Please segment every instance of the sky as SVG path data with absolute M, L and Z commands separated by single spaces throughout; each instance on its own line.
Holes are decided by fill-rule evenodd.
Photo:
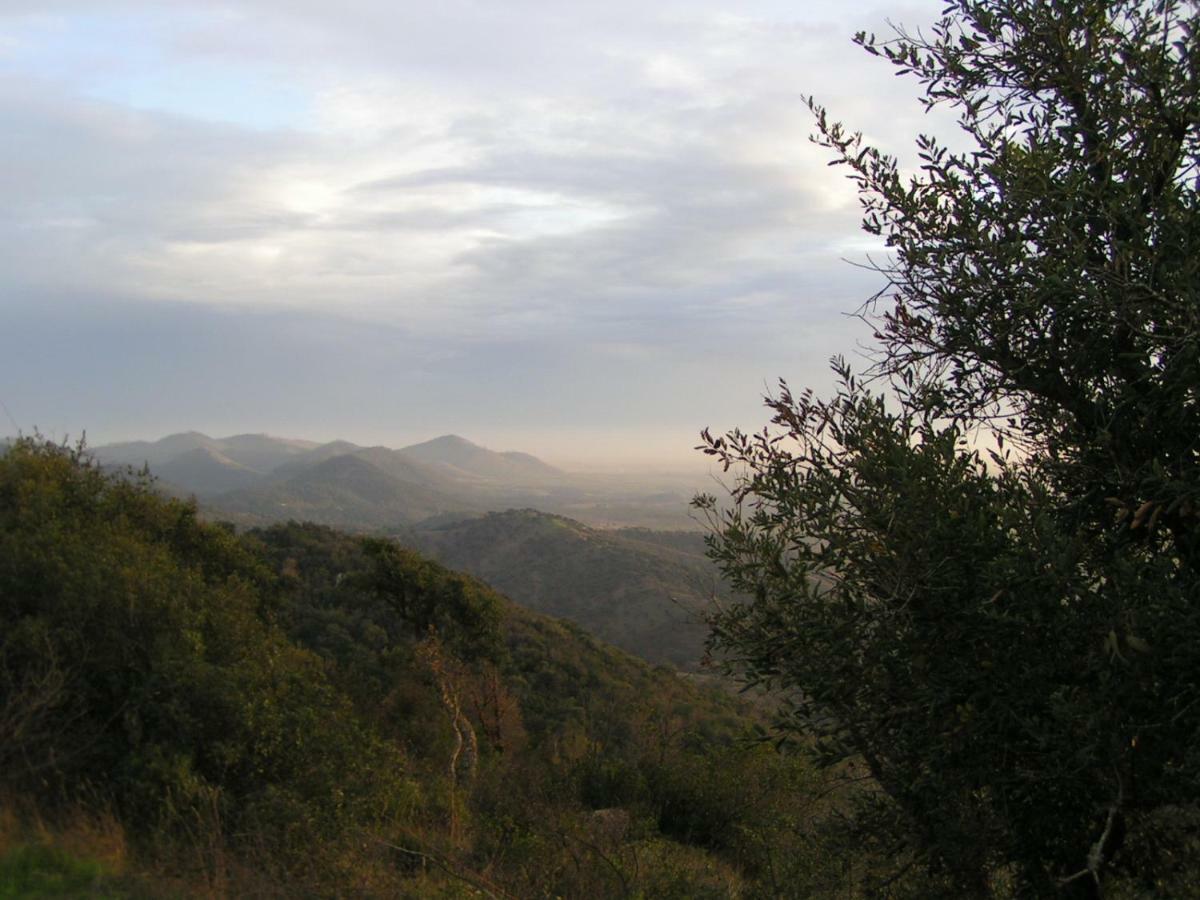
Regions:
M 31 430 L 100 444 L 194 429 L 218 436 L 247 431 L 398 446 L 452 431 L 496 449 L 521 449 L 574 468 L 696 464 L 699 429 L 758 429 L 767 419 L 761 396 L 783 376 L 794 386 L 828 386 L 828 357 L 855 353 L 868 331 L 851 315 L 882 283 L 860 264 L 883 253 L 860 229 L 855 189 L 810 141 L 809 94 L 880 147 L 908 160 L 916 133 L 931 130 L 912 85 L 851 44 L 853 32 L 928 24 L 939 3 L 857 4 L 775 0 L 416 2 L 404 0 L 85 0 L 0 0 L 0 433 Z

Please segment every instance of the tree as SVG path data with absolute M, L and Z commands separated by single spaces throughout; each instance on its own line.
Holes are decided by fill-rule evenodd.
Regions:
M 884 843 L 900 866 L 922 863 L 951 895 L 985 895 L 1004 882 L 1040 895 L 1060 887 L 1096 897 L 1111 874 L 1164 892 L 1197 820 L 1200 707 L 1200 215 L 1200 74 L 1195 3 L 1080 0 L 951 1 L 929 37 L 899 29 L 887 42 L 860 33 L 856 43 L 922 83 L 925 105 L 951 107 L 971 147 L 958 153 L 931 137 L 919 136 L 920 172 L 905 178 L 897 162 L 833 120 L 813 101 L 818 141 L 849 171 L 861 194 L 864 229 L 887 240 L 886 286 L 861 312 L 876 328 L 877 351 L 863 377 L 835 359 L 839 388 L 830 401 L 782 388 L 769 402 L 773 425 L 756 434 L 704 435 L 704 450 L 738 473 L 728 510 L 708 496 L 696 501 L 711 516 L 710 552 L 745 598 L 713 616 L 711 643 L 747 681 L 771 684 L 788 698 L 779 725 L 828 763 L 860 759 L 880 790 L 866 795 L 855 826 Z

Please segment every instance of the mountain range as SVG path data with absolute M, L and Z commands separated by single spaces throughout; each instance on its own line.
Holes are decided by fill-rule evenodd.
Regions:
M 141 441 L 97 447 L 90 452 L 105 467 L 147 468 L 165 493 L 196 497 L 205 516 L 247 528 L 303 520 L 351 531 L 384 534 L 484 580 L 531 610 L 570 620 L 596 636 L 653 663 L 694 671 L 700 667 L 706 630 L 701 617 L 719 588 L 717 570 L 704 555 L 702 536 L 694 529 L 685 532 L 688 491 L 656 485 L 568 474 L 527 453 L 492 451 L 453 434 L 398 449 L 362 446 L 343 440 L 322 443 L 249 434 L 218 439 L 189 431 L 152 442 Z M 674 530 L 615 527 L 648 521 Z
M 687 516 L 688 502 L 699 486 L 694 478 L 582 475 L 565 472 L 526 452 L 491 450 L 454 434 L 396 449 L 337 440 L 325 443 L 249 433 L 216 439 L 195 431 L 171 435 L 156 441 L 137 441 L 94 447 L 90 453 L 108 468 L 147 468 L 159 481 L 161 491 L 181 496 L 194 495 L 208 515 L 249 527 L 298 518 L 354 530 L 393 530 L 414 525 L 432 517 L 456 516 L 527 507 L 563 514 L 600 526 L 640 525 L 675 529 L 693 527 Z
M 147 466 L 156 474 L 166 478 L 169 471 L 179 480 L 176 484 L 199 495 L 224 492 L 231 471 L 264 477 L 298 471 L 337 456 L 360 456 L 385 469 L 399 470 L 402 480 L 484 481 L 529 482 L 562 474 L 557 469 L 526 453 L 492 451 L 456 435 L 447 435 L 397 450 L 380 447 L 363 447 L 341 439 L 327 443 L 275 437 L 263 434 L 245 434 L 216 439 L 195 431 L 170 435 L 154 442 L 140 441 L 112 444 L 94 448 L 92 454 L 105 465 Z
M 194 494 L 204 507 L 243 525 L 260 524 L 289 519 L 306 519 L 331 525 L 370 530 L 406 525 L 438 514 L 472 512 L 496 506 L 483 498 L 490 494 L 520 492 L 561 476 L 560 471 L 528 454 L 491 451 L 452 434 L 396 450 L 380 446 L 365 447 L 341 440 L 322 444 L 253 433 L 216 439 L 197 432 L 185 432 L 152 442 L 140 441 L 96 447 L 92 452 L 102 466 L 148 468 L 169 493 Z
M 315 442 L 274 437 L 262 434 L 245 434 L 222 438 L 212 438 L 199 432 L 191 431 L 170 435 L 156 441 L 137 441 L 107 445 L 92 449 L 93 455 L 103 463 L 115 465 L 149 466 L 152 470 L 198 452 L 210 455 L 216 465 L 232 464 L 261 474 L 269 472 L 283 463 L 318 448 Z M 209 485 L 200 480 L 194 485 L 183 485 L 200 493 L 210 491 Z

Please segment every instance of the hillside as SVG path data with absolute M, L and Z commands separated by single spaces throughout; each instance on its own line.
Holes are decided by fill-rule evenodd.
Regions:
M 154 470 L 156 475 L 169 485 L 188 485 L 190 490 L 199 495 L 214 494 L 246 487 L 262 480 L 262 473 L 237 462 L 224 453 L 209 447 L 199 447 L 174 457 L 156 466 Z
M 776 878 L 834 890 L 845 881 L 846 856 L 794 823 L 829 809 L 823 779 L 797 758 L 742 741 L 757 720 L 735 701 L 600 643 L 574 627 L 522 609 L 483 585 L 387 541 L 360 539 L 316 525 L 280 525 L 241 537 L 199 521 L 193 504 L 163 499 L 142 482 L 105 475 L 84 456 L 23 440 L 0 459 L 0 683 L 6 740 L 0 744 L 0 876 L 15 897 L 59 883 L 59 895 L 149 896 L 579 897 L 766 896 Z
M 463 480 L 481 479 L 500 482 L 537 484 L 561 475 L 561 471 L 526 453 L 512 451 L 498 452 L 482 447 L 456 435 L 446 435 L 426 442 L 404 447 L 397 451 L 415 461 L 442 469 L 449 476 Z
M 281 480 L 291 476 L 305 469 L 337 456 L 352 455 L 363 448 L 348 441 L 342 440 L 335 440 L 311 448 L 271 469 L 270 474 L 274 479 Z
M 684 475 L 602 475 L 563 472 L 528 453 L 490 450 L 452 434 L 396 450 L 382 446 L 364 447 L 342 439 L 324 443 L 254 434 L 215 438 L 196 432 L 185 432 L 154 441 L 137 441 L 96 447 L 90 451 L 97 460 L 114 471 L 147 467 L 171 496 L 197 496 L 209 515 L 251 525 L 294 518 L 301 509 L 305 518 L 361 530 L 386 529 L 420 520 L 423 515 L 458 514 L 529 507 L 568 516 L 600 527 L 639 526 L 673 529 L 695 527 L 689 516 L 689 500 L 702 486 L 701 479 Z M 347 495 L 335 469 L 317 467 L 340 455 L 358 458 L 409 488 L 383 483 L 376 498 Z M 397 507 L 385 509 L 384 498 L 398 497 Z M 293 480 L 312 469 L 307 479 Z
M 154 467 L 197 449 L 221 450 L 221 442 L 198 432 L 191 431 L 169 435 L 155 441 L 136 441 L 116 443 L 93 448 L 92 453 L 101 462 L 107 465 L 126 465 L 138 468 L 147 465 Z
M 403 481 L 357 454 L 333 456 L 311 466 L 304 466 L 285 479 L 223 494 L 207 503 L 217 516 L 242 524 L 252 525 L 291 520 L 305 520 L 357 530 L 392 530 L 436 515 L 473 508 L 469 502 L 416 481 Z
M 156 441 L 139 441 L 111 444 L 93 448 L 92 454 L 105 465 L 141 467 L 146 464 L 158 475 L 160 468 L 198 450 L 210 452 L 214 458 L 262 475 L 318 446 L 315 442 L 274 437 L 263 434 L 244 434 L 221 438 L 212 438 L 201 433 L 192 431 L 168 436 Z M 204 493 L 204 481 L 197 486 L 181 482 L 182 487 L 200 493 Z
M 719 586 L 716 570 L 703 555 L 703 542 L 700 534 L 652 532 L 644 529 L 602 532 L 570 519 L 526 509 L 462 519 L 415 531 L 410 540 L 445 564 L 477 576 L 530 609 L 571 620 L 602 639 L 650 661 L 695 670 L 700 666 L 707 630 L 699 617 Z
M 356 449 L 353 454 L 356 458 L 366 461 L 400 482 L 423 485 L 447 493 L 462 493 L 461 489 L 455 482 L 436 466 L 411 457 L 402 450 L 395 450 L 381 446 Z
M 160 460 L 150 470 L 163 479 L 162 489 L 173 496 L 198 495 L 207 516 L 250 528 L 297 519 L 356 531 L 399 535 L 452 566 L 487 580 L 530 609 L 566 618 L 597 636 L 649 661 L 695 671 L 700 667 L 706 630 L 699 618 L 717 584 L 716 572 L 704 556 L 700 534 L 633 528 L 601 532 L 573 519 L 539 512 L 495 512 L 516 504 L 555 511 L 591 508 L 606 518 L 620 504 L 628 504 L 635 520 L 641 496 L 648 512 L 672 503 L 684 510 L 685 496 L 671 492 L 640 493 L 635 481 L 591 477 L 574 479 L 524 453 L 496 453 L 453 435 L 398 450 L 339 441 L 320 444 L 250 435 L 213 439 L 194 432 L 154 441 L 99 449 L 95 454 L 103 460 L 145 458 Z
M 515 489 L 525 490 L 563 473 L 527 453 L 491 451 L 457 436 L 448 435 L 398 450 L 381 446 L 363 447 L 341 439 L 323 444 L 251 433 L 216 439 L 195 431 L 171 435 L 154 442 L 138 441 L 94 447 L 91 455 L 108 467 L 148 467 L 154 475 L 205 498 L 231 490 L 283 482 L 338 456 L 353 456 L 367 462 L 399 481 L 446 493 L 494 492 Z M 473 508 L 479 505 L 465 502 L 459 508 Z

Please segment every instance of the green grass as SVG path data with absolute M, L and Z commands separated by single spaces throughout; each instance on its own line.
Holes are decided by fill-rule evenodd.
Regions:
M 113 888 L 105 866 L 95 861 L 76 857 L 59 849 L 42 845 L 19 845 L 11 848 L 0 857 L 0 900 L 12 898 L 101 898 L 105 900 L 123 900 L 131 895 Z

